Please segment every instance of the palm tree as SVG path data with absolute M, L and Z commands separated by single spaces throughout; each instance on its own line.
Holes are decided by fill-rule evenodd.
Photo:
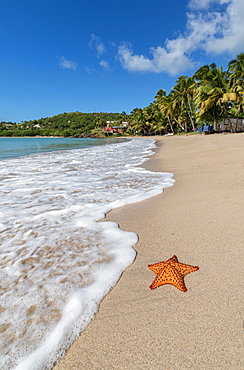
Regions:
M 166 95 L 166 91 L 163 89 L 159 89 L 154 98 L 155 99 L 154 101 L 157 105 Z
M 161 113 L 156 103 L 154 102 L 147 107 L 143 109 L 143 111 L 145 119 L 146 122 L 145 122 L 148 129 L 148 133 L 151 135 L 152 134 L 159 134 L 162 132 L 163 128 L 163 118 Z
M 154 98 L 154 103 L 157 107 L 160 112 L 161 112 L 162 116 L 162 117 L 166 118 L 168 122 L 171 129 L 171 131 L 174 135 L 174 131 L 173 128 L 172 123 L 168 115 L 168 111 L 167 113 L 165 108 L 166 98 L 166 92 L 164 89 L 160 89 L 156 94 Z M 167 129 L 167 124 L 164 124 L 164 129 Z M 165 120 L 164 121 L 165 123 Z
M 241 53 L 237 55 L 236 59 L 230 61 L 228 66 L 228 70 L 230 74 L 230 87 L 231 85 L 233 91 L 237 94 L 238 98 L 233 110 L 238 114 L 239 114 L 243 115 L 244 109 L 243 105 L 244 91 L 244 53 Z
M 234 86 L 234 85 L 238 85 L 244 88 L 244 53 L 241 53 L 237 55 L 236 59 L 230 61 L 228 65 L 228 70 L 230 74 L 231 85 Z
M 129 122 L 129 130 L 131 130 L 133 134 L 143 134 L 143 127 L 145 123 L 145 119 L 143 111 L 143 109 L 139 108 L 135 108 L 131 113 L 131 118 Z
M 199 110 L 198 113 L 199 118 L 204 118 L 208 121 L 215 124 L 215 128 L 219 131 L 219 126 L 220 122 L 223 118 L 228 117 L 228 112 L 232 106 L 231 102 L 237 102 L 239 98 L 237 93 L 231 89 L 229 76 L 229 72 L 223 71 L 222 67 L 217 68 L 215 64 L 211 64 L 213 65 L 203 67 L 195 73 L 194 78 L 200 78 L 197 89 L 195 102 Z
M 169 96 L 162 97 L 158 103 L 158 107 L 162 114 L 162 116 L 166 117 L 172 133 L 175 134 L 174 127 L 176 123 L 179 128 L 179 129 L 184 131 L 184 128 L 179 120 L 177 119 L 179 115 L 178 108 L 175 104 L 174 100 L 173 100 L 171 95 L 167 95 Z
M 129 130 L 130 130 L 135 134 L 149 135 L 156 134 L 161 134 L 164 129 L 164 119 L 158 107 L 155 103 L 151 103 L 148 107 L 146 107 L 143 109 L 139 108 L 135 108 L 131 113 L 131 118 L 129 124 Z
M 176 84 L 172 90 L 171 93 L 175 105 L 177 105 L 180 109 L 182 118 L 183 117 L 185 117 L 185 126 L 187 129 L 187 121 L 190 121 L 190 123 L 194 132 L 195 128 L 195 108 L 193 99 L 196 85 L 194 80 L 192 77 L 184 76 L 180 76 L 176 82 Z

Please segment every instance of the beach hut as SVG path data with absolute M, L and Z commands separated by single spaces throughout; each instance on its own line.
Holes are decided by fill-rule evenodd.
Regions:
M 221 121 L 220 124 L 220 131 L 225 132 L 244 132 L 244 118 L 242 117 L 228 117 Z

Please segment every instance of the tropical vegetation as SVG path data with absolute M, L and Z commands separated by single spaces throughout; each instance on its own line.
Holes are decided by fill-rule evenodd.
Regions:
M 174 133 L 194 131 L 198 128 L 204 125 L 214 125 L 216 131 L 219 131 L 220 123 L 224 118 L 233 117 L 244 117 L 244 53 L 240 53 L 235 59 L 230 61 L 226 72 L 221 66 L 217 67 L 214 63 L 210 65 L 205 65 L 201 67 L 190 77 L 183 75 L 178 78 L 175 85 L 167 96 L 165 89 L 160 89 L 156 94 L 154 101 L 147 107 L 143 109 L 136 108 L 131 112 L 131 116 L 129 128 L 132 134 L 160 134 L 169 132 Z M 231 132 L 235 130 L 230 121 Z
M 125 112 L 119 113 L 84 113 L 78 112 L 61 114 L 54 116 L 31 121 L 25 121 L 18 124 L 10 122 L 0 122 L 0 136 L 62 136 L 66 137 L 103 136 L 108 135 L 107 126 L 122 126 L 126 121 L 126 129 L 121 134 L 153 135 L 170 133 L 193 132 L 204 125 L 214 125 L 215 131 L 219 131 L 222 119 L 230 119 L 230 131 L 234 132 L 235 128 L 231 123 L 230 117 L 244 117 L 244 53 L 240 53 L 229 63 L 226 71 L 220 66 L 213 64 L 201 66 L 191 77 L 185 75 L 178 77 L 174 86 L 168 95 L 163 88 L 156 93 L 154 101 L 144 108 L 135 108 L 128 116 Z M 120 134 L 112 129 L 110 133 Z
M 77 112 L 59 114 L 52 117 L 41 118 L 37 120 L 25 121 L 17 124 L 10 122 L 0 122 L 0 136 L 52 136 L 71 137 L 104 136 L 104 128 L 108 122 L 122 121 L 124 118 L 125 112 L 120 113 L 82 113 L 77 111 Z

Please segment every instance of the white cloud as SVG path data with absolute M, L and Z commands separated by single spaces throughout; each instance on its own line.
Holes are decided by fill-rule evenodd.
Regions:
M 188 3 L 189 8 L 194 9 L 207 9 L 212 0 L 190 0 L 189 5 Z
M 101 60 L 100 63 L 99 63 L 102 68 L 106 71 L 111 71 L 110 65 L 107 61 L 103 60 Z
M 59 58 L 59 64 L 61 68 L 66 69 L 76 70 L 78 66 L 79 65 L 75 62 L 70 60 L 68 60 L 63 56 Z
M 230 54 L 235 54 L 244 51 L 244 40 L 243 36 L 244 32 L 244 4 L 243 0 L 232 0 L 228 6 L 226 12 L 222 17 L 221 21 L 216 26 L 216 33 L 219 32 L 219 37 L 215 37 L 215 35 L 211 35 L 211 36 L 206 44 L 205 50 L 210 53 L 219 54 L 226 52 Z
M 188 6 L 192 9 L 208 9 L 210 5 L 211 4 L 215 4 L 213 3 L 219 4 L 221 5 L 230 3 L 231 0 L 190 0 Z
M 97 57 L 99 58 L 105 53 L 106 49 L 105 44 L 101 42 L 101 38 L 93 34 L 91 35 L 91 39 L 89 43 L 89 46 L 91 49 L 95 49 Z
M 147 56 L 134 54 L 131 46 L 121 45 L 118 50 L 118 57 L 123 68 L 131 72 L 167 72 L 172 75 L 176 75 L 185 71 L 193 67 L 192 53 L 196 51 L 204 51 L 205 53 L 218 54 L 228 53 L 233 56 L 244 50 L 244 0 L 190 0 L 189 5 L 191 10 L 187 15 L 187 22 L 185 32 L 175 39 L 166 40 L 164 47 L 159 46 L 155 48 L 151 48 L 148 52 L 152 55 L 151 59 Z
M 118 53 L 118 57 L 123 68 L 131 72 L 167 72 L 173 75 L 177 74 L 179 70 L 185 70 L 193 67 L 193 65 L 189 58 L 183 55 L 172 45 L 172 49 L 168 51 L 164 47 L 151 48 L 150 53 L 152 54 L 152 58 L 150 59 L 142 55 L 133 55 L 133 50 L 128 46 L 123 45 L 119 47 Z
M 142 55 L 133 55 L 133 52 L 130 47 L 125 45 L 121 45 L 118 50 L 118 57 L 120 61 L 123 68 L 126 69 L 131 72 L 154 72 L 154 68 L 153 61 Z
M 86 67 L 85 69 L 88 74 L 91 74 L 95 72 L 96 74 L 97 72 L 97 70 L 93 68 L 90 68 Z

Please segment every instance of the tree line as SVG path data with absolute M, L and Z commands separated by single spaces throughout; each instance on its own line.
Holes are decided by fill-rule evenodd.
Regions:
M 147 108 L 135 108 L 131 113 L 129 129 L 132 134 L 150 135 L 151 134 L 160 134 L 169 132 L 173 133 L 193 131 L 206 124 L 215 126 L 216 131 L 219 131 L 220 123 L 224 118 L 233 117 L 244 117 L 244 53 L 239 53 L 237 57 L 229 62 L 227 71 L 215 64 L 205 65 L 201 67 L 190 77 L 183 75 L 178 78 L 175 85 L 167 96 L 165 89 L 160 89 L 157 93 L 152 103 Z M 230 126 L 233 132 L 235 127 Z

